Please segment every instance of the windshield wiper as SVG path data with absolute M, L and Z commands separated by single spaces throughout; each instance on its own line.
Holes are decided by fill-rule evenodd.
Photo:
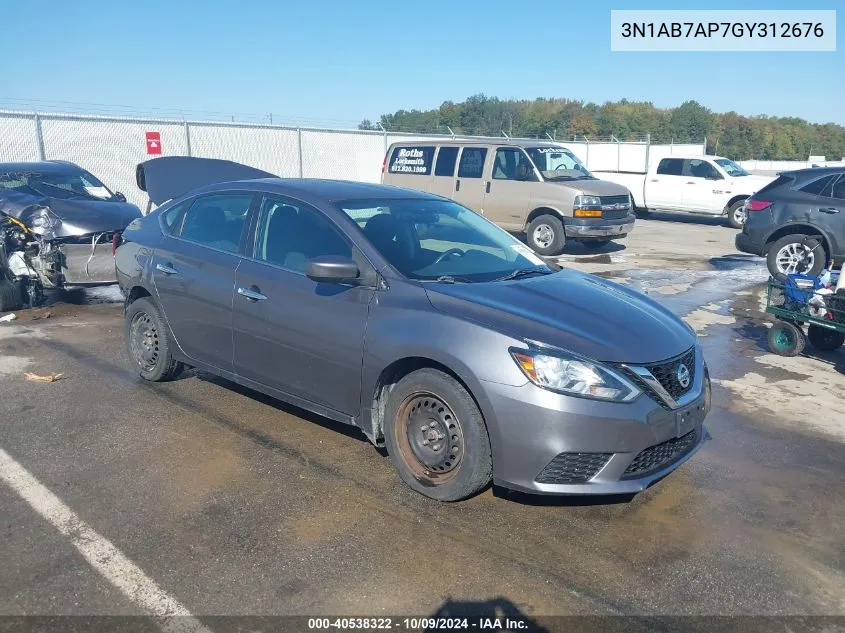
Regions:
M 433 279 L 422 279 L 419 281 L 425 282 L 448 283 L 452 284 L 457 283 L 471 283 L 474 281 L 466 277 L 457 276 L 449 275 L 442 275 Z
M 495 279 L 494 281 L 504 281 L 516 279 L 528 276 L 534 274 L 546 275 L 547 274 L 552 274 L 554 271 L 541 268 L 528 268 L 524 269 L 517 269 L 506 275 Z

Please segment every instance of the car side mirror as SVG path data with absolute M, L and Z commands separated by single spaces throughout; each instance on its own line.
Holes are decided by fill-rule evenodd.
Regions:
M 709 176 L 708 177 L 709 180 L 721 180 L 724 178 L 721 174 L 717 173 L 716 173 Z
M 328 255 L 316 257 L 306 262 L 304 271 L 307 277 L 318 282 L 336 283 L 347 282 L 356 279 L 360 276 L 360 271 L 357 264 L 350 258 L 340 256 Z
M 113 197 L 114 200 L 121 202 L 126 202 L 127 200 L 124 194 L 120 192 L 114 192 Z

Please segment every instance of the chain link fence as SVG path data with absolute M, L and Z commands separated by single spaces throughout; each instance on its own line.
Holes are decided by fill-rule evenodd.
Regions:
M 283 177 L 306 177 L 344 179 L 368 182 L 380 182 L 382 163 L 388 146 L 395 142 L 412 142 L 453 139 L 451 135 L 410 134 L 392 131 L 347 130 L 250 123 L 57 113 L 41 113 L 0 110 L 0 162 L 51 160 L 67 160 L 79 165 L 94 174 L 113 190 L 122 191 L 127 199 L 143 208 L 146 203 L 145 194 L 137 188 L 134 177 L 136 164 L 160 155 L 178 155 L 226 159 L 249 165 Z M 557 142 L 567 147 L 593 171 L 645 171 L 649 161 L 670 154 L 703 154 L 705 144 L 652 145 L 648 139 L 627 142 L 612 138 Z

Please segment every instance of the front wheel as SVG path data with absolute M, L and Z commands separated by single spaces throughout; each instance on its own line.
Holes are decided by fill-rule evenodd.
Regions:
M 411 373 L 400 380 L 390 392 L 385 413 L 384 432 L 386 447 L 391 460 L 403 481 L 416 492 L 438 501 L 457 501 L 472 496 L 488 486 L 492 478 L 492 457 L 489 439 L 484 420 L 474 400 L 462 385 L 449 375 L 434 369 L 426 368 Z
M 769 330 L 767 337 L 770 350 L 774 353 L 783 356 L 796 356 L 801 354 L 805 347 L 805 340 L 803 332 L 799 327 L 792 323 L 784 321 L 776 321 Z
M 141 298 L 128 305 L 125 316 L 125 331 L 127 351 L 140 376 L 146 380 L 154 382 L 173 380 L 182 370 L 183 364 L 173 359 L 169 337 L 165 323 L 156 305 L 149 298 Z
M 742 229 L 747 219 L 746 200 L 741 200 L 736 202 L 727 209 L 727 221 L 730 227 L 737 229 Z
M 810 343 L 814 348 L 820 351 L 832 351 L 837 349 L 845 343 L 845 333 L 813 324 L 808 327 L 807 337 Z
M 532 249 L 539 254 L 545 256 L 552 256 L 560 254 L 564 247 L 566 241 L 564 227 L 562 221 L 557 216 L 546 214 L 537 217 L 528 224 L 527 231 L 527 236 L 528 242 Z

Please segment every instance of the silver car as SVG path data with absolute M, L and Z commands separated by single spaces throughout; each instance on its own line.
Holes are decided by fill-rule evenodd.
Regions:
M 541 494 L 635 493 L 675 469 L 701 446 L 706 434 L 702 423 L 710 407 L 710 381 L 698 339 L 687 325 L 661 305 L 639 293 L 598 277 L 550 266 L 505 231 L 458 203 L 431 194 L 388 186 L 324 180 L 238 179 L 243 173 L 233 163 L 229 181 L 181 192 L 179 175 L 169 174 L 171 201 L 128 227 L 116 255 L 117 275 L 126 298 L 125 325 L 128 353 L 141 377 L 152 381 L 169 380 L 189 364 L 340 422 L 356 426 L 376 445 L 384 445 L 401 478 L 414 490 L 433 499 L 452 502 L 475 494 L 491 484 Z

